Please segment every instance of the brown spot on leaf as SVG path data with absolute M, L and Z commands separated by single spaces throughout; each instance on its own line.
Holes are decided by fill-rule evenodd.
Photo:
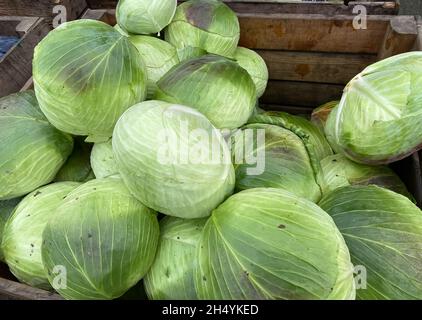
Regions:
M 277 228 L 281 229 L 285 229 L 287 227 L 285 225 L 281 224 L 277 226 L 279 227 Z

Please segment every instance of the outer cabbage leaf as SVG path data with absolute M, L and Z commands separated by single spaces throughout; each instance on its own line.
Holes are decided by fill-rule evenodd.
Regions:
M 10 199 L 25 195 L 41 186 L 51 182 L 72 151 L 73 145 L 72 137 L 59 131 L 50 124 L 40 110 L 33 91 L 28 91 L 11 95 L 0 99 L 0 200 Z
M 123 112 L 132 105 L 145 99 L 147 86 L 146 71 L 145 66 L 136 49 L 130 42 L 128 38 L 120 33 L 110 26 L 102 22 L 91 20 L 79 20 L 62 24 L 47 35 L 35 48 L 33 67 L 34 86 L 38 101 L 43 112 L 52 124 L 60 130 L 76 135 L 88 136 L 87 141 L 94 142 L 105 141 L 111 136 L 115 123 Z
M 194 274 L 197 258 L 197 247 L 202 231 L 207 219 L 183 219 L 172 217 L 166 217 L 160 221 L 160 229 L 161 235 L 156 257 L 152 266 L 145 279 L 145 288 L 150 299 L 157 300 L 197 300 L 197 296 L 194 283 Z
M 349 186 L 337 190 L 326 197 L 320 202 L 320 206 L 331 215 L 342 234 L 350 251 L 353 264 L 366 268 L 366 276 L 361 283 L 366 283 L 366 289 L 357 289 L 357 298 L 362 299 L 422 299 L 422 212 L 407 198 L 392 191 L 375 186 Z
M 237 128 L 245 124 L 252 113 L 256 103 L 256 88 L 249 74 L 234 61 L 215 55 L 207 55 L 201 57 L 185 61 L 176 66 L 172 69 L 157 83 L 158 89 L 156 97 L 159 100 L 185 105 L 196 109 L 207 117 L 217 128 L 232 129 Z
M 349 82 L 345 89 L 339 105 L 330 113 L 326 127 L 326 135 L 333 147 L 354 161 L 371 165 L 378 164 L 387 164 L 401 159 L 416 151 L 422 147 L 422 75 L 422 52 L 411 52 L 391 57 L 376 63 L 368 67 Z
M 18 280 L 32 286 L 47 289 L 51 289 L 44 268 L 41 255 L 42 235 L 45 228 L 49 220 L 57 214 L 57 209 L 63 199 L 73 190 L 79 186 L 79 183 L 73 182 L 61 182 L 48 185 L 37 190 L 26 196 L 18 205 L 8 220 L 4 228 L 4 233 L 2 243 L 2 249 L 4 253 L 5 261 L 8 265 L 10 270 Z
M 131 107 L 119 120 L 114 131 L 112 145 L 118 169 L 124 181 L 133 195 L 147 206 L 165 214 L 185 218 L 200 218 L 206 216 L 228 196 L 232 193 L 234 186 L 234 171 L 228 147 L 221 134 L 204 115 L 191 108 L 159 101 L 147 101 Z
M 348 250 L 341 235 L 330 216 L 313 203 L 280 189 L 264 188 L 257 188 L 243 191 L 232 196 L 215 210 L 205 226 L 198 248 L 198 266 L 195 279 L 199 298 L 204 299 L 353 299 L 355 294 L 353 271 Z
M 159 229 L 156 213 L 135 199 L 129 192 L 119 177 L 110 177 L 102 179 L 89 181 L 73 191 L 63 200 L 54 216 L 49 222 L 43 233 L 42 258 L 50 283 L 65 299 L 113 299 L 121 296 L 139 281 L 146 273 L 152 264 L 158 243 Z M 57 273 L 56 266 L 61 266 L 66 272 L 66 286 L 56 282 Z
M 217 0 L 192 0 L 185 2 L 178 6 L 173 20 L 166 30 L 165 35 L 165 39 L 179 49 L 187 47 L 197 47 L 211 53 L 232 58 L 234 54 L 240 38 L 240 28 L 238 19 L 235 13 L 226 5 L 222 2 Z

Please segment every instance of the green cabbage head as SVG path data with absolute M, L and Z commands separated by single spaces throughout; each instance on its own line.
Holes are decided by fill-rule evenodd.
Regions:
M 216 55 L 207 55 L 197 58 L 187 60 L 174 67 L 157 83 L 158 89 L 156 97 L 159 100 L 185 105 L 196 109 L 203 114 L 218 128 L 224 128 L 233 129 L 244 125 L 253 112 L 256 102 L 256 90 L 255 85 L 247 71 L 238 65 L 235 61 Z
M 139 53 L 126 36 L 122 35 L 112 27 L 102 22 L 84 19 L 63 24 L 49 33 L 36 47 L 33 62 L 33 73 L 35 90 L 41 109 L 52 124 L 60 130 L 76 135 L 88 136 L 87 141 L 93 142 L 104 141 L 111 137 L 112 131 L 117 120 L 124 111 L 132 105 L 141 101 L 146 97 L 147 82 L 145 65 L 139 57 Z
M 72 151 L 74 141 L 70 135 L 60 132 L 49 123 L 39 108 L 38 104 L 33 91 L 27 91 L 0 98 L 0 201 L 25 195 L 39 187 L 52 181 Z
M 162 77 L 166 73 L 174 66 L 179 63 L 178 53 L 175 47 L 168 43 L 160 39 L 151 36 L 131 35 L 129 39 L 133 45 L 137 48 L 146 67 L 148 82 L 148 91 L 147 98 L 153 98 L 157 89 L 156 84 Z
M 355 286 L 353 276 L 353 268 L 345 242 L 330 216 L 315 204 L 281 189 L 265 188 L 254 188 L 235 194 L 214 210 L 205 227 L 198 246 L 198 265 L 195 275 L 196 290 L 200 299 L 246 299 L 250 300 L 263 299 L 355 299 Z
M 4 232 L 2 244 L 5 260 L 10 270 L 17 279 L 22 282 L 32 286 L 47 289 L 51 288 L 47 279 L 47 275 L 44 269 L 41 255 L 42 235 L 45 228 L 50 219 L 57 214 L 57 208 L 66 196 L 73 190 L 79 186 L 79 183 L 73 182 L 60 182 L 48 185 L 37 190 L 26 196 L 18 205 L 8 220 L 4 228 Z
M 198 300 L 194 283 L 194 274 L 197 258 L 197 247 L 202 231 L 207 219 L 184 219 L 173 217 L 166 217 L 160 221 L 160 240 L 155 260 L 150 270 L 144 280 L 146 290 L 148 297 L 152 300 Z
M 371 166 L 357 163 L 352 161 L 340 154 L 336 154 L 323 159 L 321 165 L 324 179 L 322 185 L 323 194 L 326 195 L 341 187 L 352 185 L 377 185 L 394 191 L 404 195 L 411 199 L 413 199 L 407 190 L 406 186 L 394 172 L 394 171 L 387 166 Z
M 142 279 L 149 269 L 153 261 L 158 243 L 159 229 L 156 213 L 135 199 L 129 192 L 119 177 L 110 177 L 102 179 L 89 181 L 71 192 L 59 205 L 54 216 L 49 222 L 43 233 L 42 259 L 50 283 L 56 291 L 66 299 L 117 299 Z M 66 283 L 61 281 L 65 275 Z
M 270 124 L 254 123 L 243 127 L 232 136 L 232 158 L 234 165 L 236 176 L 236 191 L 254 188 L 265 187 L 280 188 L 291 192 L 316 203 L 321 197 L 321 191 L 316 179 L 314 170 L 306 148 L 301 138 L 291 131 L 279 126 Z
M 240 38 L 240 28 L 238 19 L 235 13 L 226 5 L 222 1 L 214 0 L 191 0 L 185 2 L 178 6 L 173 20 L 166 30 L 165 35 L 165 40 L 172 44 L 178 49 L 182 49 L 186 47 L 198 47 L 210 53 L 233 58 Z
M 339 105 L 333 109 L 328 118 L 325 129 L 327 137 L 334 148 L 356 162 L 373 165 L 390 163 L 404 158 L 422 147 L 422 52 L 410 52 L 388 58 L 369 66 L 349 82 L 346 87 Z
M 244 68 L 250 75 L 256 86 L 257 98 L 261 97 L 264 93 L 267 86 L 269 75 L 267 66 L 263 58 L 257 53 L 252 50 L 242 47 L 238 47 L 235 52 L 234 58 L 242 68 Z
M 376 186 L 348 186 L 331 193 L 320 202 L 320 206 L 331 215 L 343 236 L 349 249 L 352 261 L 355 266 L 357 285 L 357 298 L 375 300 L 395 300 L 422 299 L 422 211 L 407 198 L 390 190 Z
M 116 10 L 116 15 L 117 21 L 121 28 L 133 34 L 151 34 L 160 32 L 163 29 L 171 22 L 176 10 L 177 0 L 119 0 Z
M 4 257 L 2 249 L 2 240 L 4 228 L 7 221 L 13 212 L 15 208 L 19 203 L 21 200 L 21 198 L 15 198 L 8 200 L 0 201 L 0 262 L 3 261 L 4 263 Z
M 206 216 L 228 196 L 232 193 L 234 186 L 234 172 L 229 149 L 222 135 L 204 115 L 189 107 L 153 100 L 138 104 L 129 109 L 119 120 L 114 131 L 112 143 L 114 154 L 118 169 L 124 181 L 133 195 L 148 207 L 165 214 L 185 218 L 200 218 Z
M 94 144 L 91 154 L 91 158 L 90 158 L 92 169 L 96 178 L 99 179 L 114 175 L 119 173 L 117 167 L 115 159 L 112 148 L 112 139 L 106 142 L 98 143 Z

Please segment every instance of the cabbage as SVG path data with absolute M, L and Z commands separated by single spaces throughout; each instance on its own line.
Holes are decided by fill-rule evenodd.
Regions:
M 14 276 L 20 281 L 33 286 L 48 289 L 50 288 L 46 273 L 43 266 L 41 255 L 42 236 L 44 229 L 51 218 L 57 214 L 57 209 L 62 201 L 71 191 L 80 185 L 75 182 L 62 182 L 60 183 L 55 183 L 39 189 L 26 196 L 19 204 L 8 220 L 4 228 L 4 232 L 2 244 L 5 260 Z
M 250 75 L 255 84 L 258 98 L 263 95 L 267 86 L 269 75 L 267 66 L 264 60 L 260 55 L 253 51 L 249 49 L 241 47 L 237 47 L 234 58 L 242 68 L 244 68 Z
M 340 103 L 329 115 L 325 129 L 327 137 L 334 148 L 356 162 L 373 165 L 390 163 L 401 159 L 413 153 L 422 147 L 422 77 L 422 52 L 410 52 L 386 59 L 369 66 L 349 82 L 345 89 Z
M 327 157 L 321 161 L 321 165 L 324 179 L 324 183 L 322 185 L 323 194 L 326 195 L 341 187 L 352 185 L 376 185 L 395 191 L 413 199 L 407 190 L 405 185 L 395 173 L 388 166 L 370 166 L 356 163 L 339 154 L 338 154 Z
M 130 34 L 125 30 L 117 24 L 114 27 L 118 32 L 125 36 L 130 37 L 128 36 L 133 34 Z
M 205 56 L 185 61 L 176 66 L 172 69 L 157 83 L 158 89 L 156 97 L 159 100 L 186 105 L 196 109 L 202 113 L 218 128 L 225 128 L 232 129 L 237 128 L 246 123 L 252 113 L 256 103 L 256 88 L 249 74 L 235 62 L 226 58 L 214 55 L 207 55 Z
M 160 240 L 155 260 L 150 270 L 145 278 L 145 287 L 148 297 L 153 300 L 198 300 L 194 284 L 194 272 L 197 256 L 197 247 L 202 231 L 207 219 L 189 219 L 189 220 L 172 217 L 165 217 L 160 223 Z
M 72 137 L 57 130 L 49 123 L 39 108 L 33 91 L 29 91 L 10 95 L 0 99 L 0 200 L 4 200 L 22 196 L 47 183 L 51 182 L 72 151 L 73 145 Z
M 179 49 L 187 47 L 197 47 L 211 53 L 231 58 L 233 57 L 239 41 L 240 35 L 240 28 L 238 19 L 235 13 L 226 5 L 222 2 L 217 0 L 193 0 L 185 2 L 178 6 L 173 20 L 166 30 L 165 35 L 165 39 Z
M 57 174 L 55 178 L 55 182 L 66 181 L 85 182 L 95 178 L 90 163 L 90 157 L 92 145 L 83 142 L 76 138 L 74 146 L 74 150 L 64 165 Z
M 178 57 L 180 62 L 194 58 L 198 58 L 202 56 L 207 55 L 207 52 L 201 48 L 188 46 L 177 50 L 178 54 Z
M 234 171 L 230 158 L 230 153 L 227 145 L 220 133 L 212 125 L 207 118 L 195 110 L 188 107 L 159 101 L 147 101 L 134 106 L 122 115 L 115 128 L 112 141 L 113 149 L 118 169 L 124 181 L 133 195 L 148 207 L 165 214 L 185 218 L 196 218 L 205 217 L 233 191 L 234 183 Z
M 52 124 L 60 130 L 76 135 L 88 136 L 87 141 L 94 142 L 106 141 L 111 136 L 114 125 L 122 113 L 132 105 L 141 101 L 146 97 L 146 74 L 145 65 L 139 57 L 139 53 L 126 37 L 107 24 L 92 20 L 79 20 L 62 24 L 57 28 L 49 33 L 35 48 L 33 67 L 34 87 L 41 109 Z
M 279 187 L 286 188 L 291 191 L 312 201 L 318 201 L 321 196 L 320 186 L 323 182 L 321 167 L 321 160 L 333 154 L 329 144 L 321 131 L 307 119 L 282 112 L 272 111 L 274 112 L 261 112 L 257 113 L 248 120 L 248 124 L 264 124 L 271 125 L 272 131 L 268 138 L 271 142 L 266 145 L 266 151 L 268 154 L 265 159 L 266 164 L 264 174 L 260 176 L 244 176 L 243 172 L 248 166 L 242 165 L 237 169 L 237 185 L 238 189 L 245 189 L 251 187 Z M 277 126 L 286 130 L 277 130 L 272 127 Z M 273 145 L 274 140 L 279 140 L 276 145 Z M 289 141 L 289 148 L 284 140 Z
M 2 249 L 2 240 L 4 228 L 7 221 L 13 212 L 15 208 L 21 200 L 21 198 L 16 198 L 10 200 L 0 201 L 0 261 L 4 261 L 4 257 Z
M 50 283 L 65 299 L 111 299 L 119 297 L 138 282 L 146 273 L 152 264 L 158 243 L 159 229 L 156 213 L 143 205 L 132 196 L 119 178 L 110 177 L 98 180 L 92 180 L 75 189 L 65 198 L 57 209 L 55 215 L 49 222 L 43 233 L 42 258 Z M 61 271 L 66 270 L 66 286 L 62 284 L 58 286 L 57 276 L 65 276 L 57 270 L 57 266 L 61 266 Z
M 198 246 L 198 265 L 195 275 L 196 290 L 200 299 L 321 299 L 354 299 L 355 293 L 353 271 L 348 250 L 341 235 L 330 216 L 313 203 L 280 189 L 266 188 L 257 188 L 243 191 L 232 196 L 215 210 L 206 224 Z
M 116 10 L 116 16 L 118 24 L 125 30 L 131 33 L 138 34 L 151 34 L 160 32 L 163 29 L 171 22 L 176 10 L 177 0 L 119 0 Z
M 311 118 L 311 121 L 320 129 L 324 132 L 324 129 L 329 115 L 333 108 L 334 109 L 339 103 L 339 101 L 331 101 L 329 102 L 324 104 L 317 108 L 313 110 Z
M 348 186 L 331 193 L 321 201 L 320 206 L 331 215 L 343 235 L 351 254 L 352 262 L 356 265 L 366 269 L 366 282 L 366 289 L 357 289 L 357 298 L 362 299 L 395 299 L 400 300 L 415 299 L 422 300 L 422 212 L 407 198 L 392 191 L 375 186 Z
M 154 37 L 146 36 L 133 35 L 128 38 L 138 50 L 146 66 L 148 81 L 148 97 L 153 98 L 156 90 L 156 82 L 160 80 L 164 74 L 168 71 L 175 65 L 179 63 L 178 53 L 175 47 L 164 41 Z
M 301 138 L 291 131 L 275 125 L 263 124 L 250 124 L 245 126 L 239 131 L 234 134 L 232 138 L 232 157 L 234 164 L 236 175 L 236 188 L 238 191 L 252 188 L 267 187 L 278 188 L 284 189 L 304 198 L 317 202 L 321 196 L 321 190 L 315 179 L 315 174 L 306 148 Z
M 112 142 L 111 140 L 101 143 L 95 143 L 91 153 L 91 163 L 92 169 L 96 178 L 99 179 L 118 174 L 117 164 L 116 164 L 112 148 Z

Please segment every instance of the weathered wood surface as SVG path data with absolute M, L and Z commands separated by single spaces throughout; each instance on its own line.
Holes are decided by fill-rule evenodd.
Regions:
M 321 13 L 329 15 L 348 14 L 354 14 L 353 10 L 356 5 L 364 5 L 367 11 L 367 14 L 374 15 L 379 15 L 398 14 L 399 10 L 399 4 L 395 1 L 350 1 L 348 5 L 344 5 L 344 1 L 328 2 L 315 2 L 305 3 L 301 1 L 254 0 L 224 0 L 232 9 L 238 13 L 299 13 L 310 14 Z M 111 9 L 115 8 L 117 4 L 117 0 L 86 0 L 90 9 Z
M 34 48 L 45 35 L 50 31 L 50 27 L 47 21 L 42 18 L 38 18 L 27 30 L 15 46 L 10 49 L 0 60 L 0 97 L 19 91 L 32 75 L 32 61 Z
M 0 16 L 27 16 L 44 17 L 49 23 L 57 13 L 53 11 L 53 7 L 60 5 L 65 7 L 67 12 L 67 21 L 74 20 L 78 18 L 87 8 L 87 4 L 85 0 L 35 0 L 37 1 L 29 0 L 9 0 L 7 1 L 0 1 Z
M 31 287 L 8 279 L 0 278 L 0 300 L 63 300 L 58 294 L 51 292 Z
M 302 14 L 240 14 L 239 17 L 241 28 L 241 34 L 240 45 L 253 49 L 262 49 L 300 51 L 377 54 L 385 35 L 392 16 L 368 16 L 367 29 L 356 29 L 352 26 L 354 17 L 345 15 L 341 15 L 329 17 L 319 14 L 312 15 Z
M 309 52 L 287 51 L 263 50 L 256 50 L 266 62 L 270 73 L 270 79 L 277 80 L 302 81 L 323 83 L 340 84 L 345 84 L 366 67 L 376 61 L 376 55 L 362 54 L 352 54 Z

